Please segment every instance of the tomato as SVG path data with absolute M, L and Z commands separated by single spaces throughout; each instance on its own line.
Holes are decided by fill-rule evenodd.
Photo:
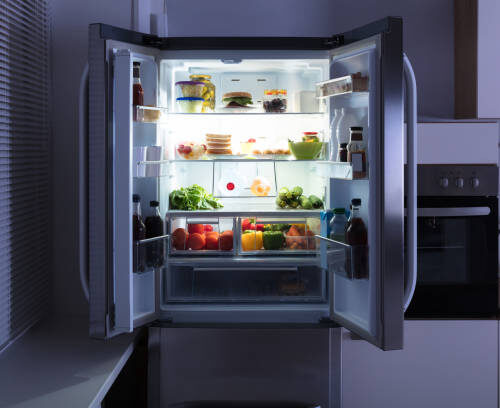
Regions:
M 199 233 L 193 233 L 189 235 L 187 242 L 187 248 L 190 249 L 195 250 L 199 250 L 204 249 L 206 243 L 205 236 Z
M 249 230 L 250 228 L 251 223 L 249 219 L 243 219 L 241 224 L 242 226 L 242 231 Z
M 190 234 L 195 233 L 203 234 L 204 230 L 204 225 L 202 224 L 188 224 L 188 231 Z
M 209 250 L 219 250 L 219 233 L 215 231 L 211 231 L 206 233 L 205 238 L 206 236 L 206 249 Z
M 179 250 L 183 250 L 186 249 L 186 243 L 188 239 L 188 235 L 189 235 L 185 230 L 184 228 L 178 228 L 173 232 L 172 237 L 172 245 L 175 249 Z
M 255 230 L 256 229 L 258 231 L 263 231 L 264 229 L 264 224 L 256 224 Z
M 233 248 L 233 231 L 229 230 L 223 232 L 220 236 L 220 249 L 223 250 L 232 250 Z
M 204 231 L 207 232 L 211 232 L 213 231 L 213 227 L 211 225 L 207 224 L 205 225 L 204 226 Z

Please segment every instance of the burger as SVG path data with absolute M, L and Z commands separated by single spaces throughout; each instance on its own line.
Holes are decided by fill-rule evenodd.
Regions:
M 247 92 L 230 92 L 225 94 L 224 93 L 222 100 L 227 108 L 244 108 L 248 105 L 253 105 L 252 99 L 252 95 Z

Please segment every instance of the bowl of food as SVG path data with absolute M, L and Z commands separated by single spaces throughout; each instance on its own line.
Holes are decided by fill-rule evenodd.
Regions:
M 177 90 L 177 95 L 180 97 L 191 97 L 202 98 L 203 92 L 205 85 L 203 82 L 197 81 L 179 81 L 175 83 Z
M 194 97 L 180 97 L 176 99 L 178 108 L 181 113 L 201 113 L 204 101 L 204 98 Z
M 317 158 L 323 150 L 324 144 L 323 142 L 297 142 L 289 141 L 288 143 L 290 150 L 294 157 L 298 160 L 312 160 Z
M 205 144 L 201 144 L 189 142 L 181 143 L 176 146 L 176 150 L 178 157 L 187 160 L 202 160 L 207 152 L 207 147 Z

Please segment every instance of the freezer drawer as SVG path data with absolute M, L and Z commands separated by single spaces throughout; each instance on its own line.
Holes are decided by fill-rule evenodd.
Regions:
M 317 265 L 294 266 L 293 263 L 277 265 L 269 264 L 258 265 L 245 262 L 242 260 L 218 265 L 200 264 L 195 266 L 191 265 L 174 264 L 163 270 L 164 284 L 164 303 L 192 303 L 233 304 L 237 303 L 244 304 L 253 303 L 257 304 L 274 303 L 326 303 L 325 278 L 325 272 Z

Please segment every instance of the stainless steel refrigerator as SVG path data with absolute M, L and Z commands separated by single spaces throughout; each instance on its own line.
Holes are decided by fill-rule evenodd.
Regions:
M 389 17 L 363 27 L 326 38 L 231 37 L 209 38 L 161 38 L 100 24 L 89 26 L 88 112 L 89 118 L 88 138 L 81 138 L 82 245 L 81 249 L 82 283 L 88 273 L 90 306 L 90 336 L 105 339 L 150 324 L 160 327 L 344 327 L 385 351 L 403 348 L 403 313 L 411 299 L 415 278 L 415 80 L 410 65 L 402 50 L 402 19 Z M 365 226 L 365 241 L 356 243 L 346 235 L 331 239 L 328 232 L 332 208 L 358 213 Z M 408 151 L 408 236 L 404 236 L 404 181 L 405 143 Z M 146 235 L 135 236 L 136 202 L 140 202 Z M 231 92 L 250 94 L 251 103 L 230 107 Z M 349 143 L 345 152 L 350 132 L 362 132 L 361 147 Z M 158 213 L 163 225 L 148 236 L 148 232 Z M 408 100 L 407 132 L 404 123 L 404 97 Z M 134 101 L 138 81 L 142 88 L 142 99 Z M 361 199 L 359 208 L 351 209 L 352 199 Z M 404 277 L 405 261 L 410 272 Z

